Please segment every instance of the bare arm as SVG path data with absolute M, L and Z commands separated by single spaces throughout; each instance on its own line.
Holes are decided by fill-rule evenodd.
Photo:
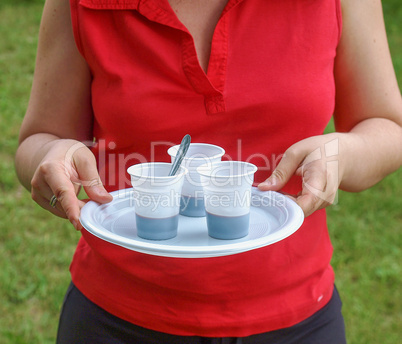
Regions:
M 350 151 L 345 162 L 341 188 L 348 191 L 361 191 L 371 186 L 402 165 L 402 100 L 395 75 L 388 46 L 382 12 L 381 2 L 377 0 L 363 1 L 355 1 L 345 0 L 343 13 L 344 27 L 344 34 L 339 45 L 335 68 L 337 97 L 334 118 L 336 131 L 353 133 L 353 141 L 344 148 Z
M 59 216 L 66 217 L 77 227 L 80 208 L 83 204 L 75 197 L 81 180 L 89 181 L 85 187 L 89 196 L 100 202 L 111 199 L 100 185 L 94 157 L 82 142 L 92 141 L 92 114 L 90 100 L 90 87 L 91 77 L 87 64 L 76 48 L 72 30 L 69 4 L 69 0 L 46 0 L 40 30 L 35 73 L 28 108 L 20 132 L 20 143 L 16 156 L 16 170 L 21 183 L 32 192 L 32 197 L 38 204 Z M 54 193 L 59 201 L 56 208 L 49 207 L 49 200 Z M 98 186 L 90 188 L 90 184 Z
M 361 191 L 373 185 L 390 173 L 398 169 L 402 163 L 402 102 L 390 56 L 384 25 L 380 0 L 343 0 L 343 32 L 337 53 L 335 64 L 336 96 L 336 107 L 334 117 L 337 132 L 305 139 L 291 146 L 270 178 L 259 186 L 262 190 L 280 190 L 294 173 L 303 177 L 303 190 L 295 199 L 307 215 L 332 203 L 339 187 L 348 191 Z M 327 148 L 332 146 L 335 154 L 328 159 Z

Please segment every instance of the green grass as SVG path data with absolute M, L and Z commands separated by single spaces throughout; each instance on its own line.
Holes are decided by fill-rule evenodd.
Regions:
M 402 222 L 402 199 L 398 193 L 401 189 L 400 184 L 402 173 L 399 172 L 387 178 L 377 186 L 360 194 L 352 194 L 340 193 L 338 204 L 329 209 L 329 227 L 335 251 L 333 263 L 337 277 L 336 281 L 342 297 L 344 305 L 343 311 L 346 321 L 347 332 L 350 343 L 398 343 L 402 335 L 400 325 L 402 320 L 400 287 L 402 274 L 400 245 L 401 247 L 400 233 Z
M 66 221 L 59 219 L 44 211 L 31 201 L 29 193 L 19 185 L 14 172 L 14 155 L 17 145 L 18 130 L 26 108 L 33 74 L 39 23 L 43 4 L 43 0 L 1 0 L 0 9 L 0 233 L 0 343 L 9 344 L 27 343 L 32 344 L 54 343 L 59 312 L 64 293 L 70 279 L 68 269 L 79 235 Z M 402 336 L 402 313 L 400 287 L 402 282 L 401 253 L 402 202 L 401 169 L 371 189 L 358 194 L 339 193 L 338 203 L 328 210 L 328 223 L 335 250 L 333 264 L 337 278 L 337 284 L 343 300 L 348 339 L 350 344 L 390 344 L 399 343 Z M 398 0 L 385 0 L 383 3 L 393 60 L 400 86 L 402 81 L 402 37 L 401 33 L 402 7 Z
M 44 1 L 13 1 L 1 0 L 0 7 L 0 137 L 0 303 L 0 343 L 8 344 L 27 343 L 54 343 L 57 326 L 57 318 L 64 293 L 69 281 L 68 268 L 79 235 L 67 222 L 52 216 L 34 204 L 30 199 L 29 193 L 21 187 L 17 181 L 14 170 L 14 156 L 17 145 L 19 127 L 27 105 L 33 74 L 39 24 Z

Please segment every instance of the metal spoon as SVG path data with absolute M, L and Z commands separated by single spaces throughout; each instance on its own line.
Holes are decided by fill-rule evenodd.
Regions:
M 186 154 L 188 150 L 189 146 L 191 142 L 191 136 L 187 133 L 183 138 L 180 145 L 172 165 L 170 172 L 169 171 L 169 176 L 172 176 L 176 174 L 182 162 L 182 161 Z

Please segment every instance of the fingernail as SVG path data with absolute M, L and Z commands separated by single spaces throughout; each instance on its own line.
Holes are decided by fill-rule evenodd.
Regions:
M 79 231 L 78 224 L 79 223 L 75 220 L 72 220 L 71 222 L 76 230 Z
M 261 188 L 270 187 L 272 185 L 270 181 L 269 180 L 265 180 L 267 181 L 262 182 L 257 186 L 259 187 L 263 187 Z
M 269 179 L 267 179 L 267 180 L 261 183 L 261 185 L 266 186 L 272 186 L 273 184 L 271 180 Z
M 94 186 L 94 187 L 97 193 L 103 195 L 107 194 L 107 192 L 104 187 L 100 185 L 98 185 Z

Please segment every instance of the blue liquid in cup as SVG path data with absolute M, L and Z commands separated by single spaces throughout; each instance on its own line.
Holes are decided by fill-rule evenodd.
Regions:
M 140 238 L 151 240 L 164 240 L 174 238 L 177 234 L 178 223 L 179 219 L 179 215 L 171 217 L 165 218 L 150 218 L 141 216 L 136 213 L 136 218 L 137 234 Z
M 201 217 L 206 216 L 205 206 L 204 203 L 204 199 L 199 197 L 183 196 L 181 196 L 180 209 L 180 214 L 185 216 L 192 217 Z
M 208 231 L 209 236 L 218 239 L 222 239 L 226 240 L 233 239 L 238 239 L 244 237 L 248 235 L 250 214 L 239 216 L 230 217 L 222 216 L 215 215 L 207 212 L 206 215 Z

